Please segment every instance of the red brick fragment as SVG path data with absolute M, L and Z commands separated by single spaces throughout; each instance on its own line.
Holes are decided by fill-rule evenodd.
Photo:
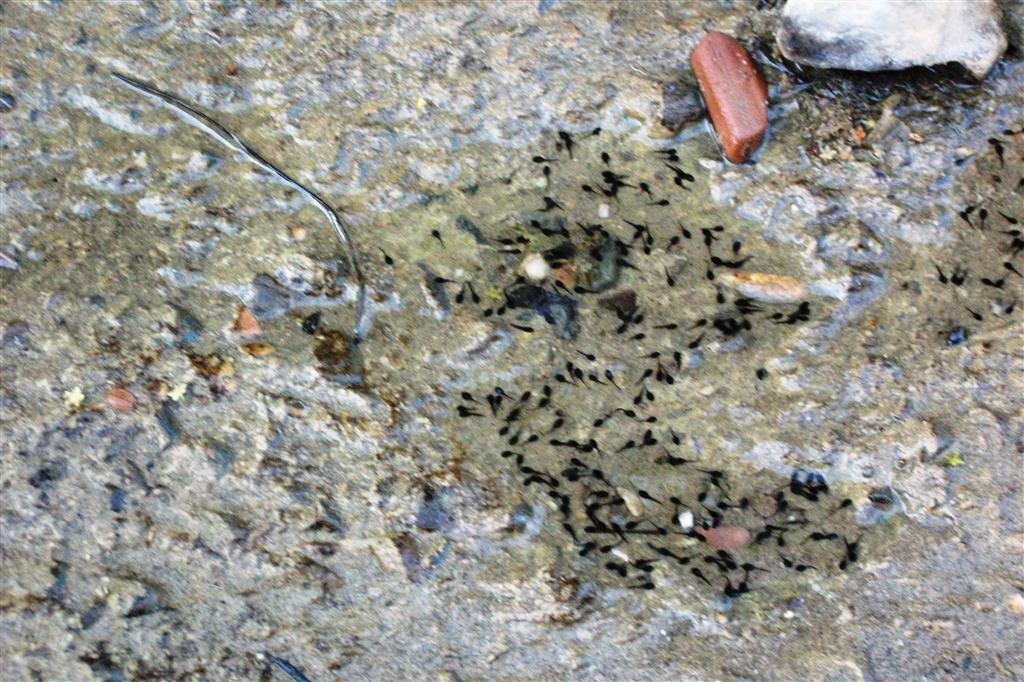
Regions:
M 699 43 L 691 55 L 691 64 L 703 94 L 714 127 L 727 159 L 734 163 L 741 163 L 749 159 L 761 144 L 767 128 L 767 90 L 749 55 L 740 43 L 730 36 L 719 32 L 709 32 Z

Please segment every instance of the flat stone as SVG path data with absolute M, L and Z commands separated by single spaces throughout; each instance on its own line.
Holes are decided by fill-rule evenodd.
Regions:
M 820 68 L 836 68 L 863 71 L 897 70 L 915 66 L 929 66 L 948 63 L 960 63 L 979 79 L 985 76 L 1007 47 L 1007 39 L 1000 25 L 1000 11 L 993 0 L 951 0 L 944 2 L 925 0 L 791 0 L 785 6 L 777 39 L 783 55 L 796 62 Z
M 700 42 L 691 55 L 691 63 L 705 100 L 714 127 L 726 158 L 733 163 L 741 163 L 748 160 L 761 144 L 767 129 L 767 90 L 748 53 L 740 43 L 730 36 L 717 32 L 709 32 Z
M 719 275 L 719 280 L 723 283 L 736 289 L 741 295 L 760 302 L 782 304 L 799 302 L 808 298 L 809 291 L 805 284 L 789 276 L 755 272 L 732 272 Z

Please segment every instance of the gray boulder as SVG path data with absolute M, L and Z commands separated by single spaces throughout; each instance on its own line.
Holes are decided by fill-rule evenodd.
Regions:
M 993 0 L 947 0 L 940 2 L 929 0 L 789 0 L 784 9 L 777 40 L 784 55 L 795 62 L 821 68 L 837 68 L 861 71 L 896 70 L 914 66 L 928 66 L 949 63 L 960 63 L 979 79 L 983 78 L 1006 49 L 1007 40 L 1000 24 L 1000 11 Z

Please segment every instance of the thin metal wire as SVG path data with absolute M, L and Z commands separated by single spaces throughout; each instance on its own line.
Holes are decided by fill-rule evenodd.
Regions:
M 355 244 L 337 213 L 318 195 L 269 162 L 232 132 L 210 117 L 174 96 L 123 74 L 112 72 L 113 77 L 126 85 L 156 99 L 172 108 L 189 123 L 199 128 L 231 149 L 247 158 L 252 163 L 270 173 L 281 182 L 299 192 L 311 202 L 326 216 L 345 249 L 349 266 L 355 277 L 358 286 L 357 301 L 357 319 L 353 333 L 354 342 L 359 343 L 364 337 L 368 324 L 366 304 L 367 298 L 365 280 L 359 265 Z

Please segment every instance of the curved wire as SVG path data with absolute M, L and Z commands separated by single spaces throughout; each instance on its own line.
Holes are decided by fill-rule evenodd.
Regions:
M 323 199 L 272 164 L 250 147 L 235 134 L 213 119 L 185 102 L 154 87 L 117 72 L 111 72 L 114 77 L 124 84 L 154 98 L 171 107 L 189 122 L 234 151 L 241 154 L 254 164 L 275 176 L 278 180 L 299 192 L 317 207 L 328 219 L 345 249 L 349 266 L 355 276 L 358 288 L 357 301 L 357 319 L 353 333 L 354 342 L 358 344 L 364 337 L 368 323 L 366 305 L 367 297 L 365 280 L 360 267 L 354 243 L 346 228 L 338 215 Z

